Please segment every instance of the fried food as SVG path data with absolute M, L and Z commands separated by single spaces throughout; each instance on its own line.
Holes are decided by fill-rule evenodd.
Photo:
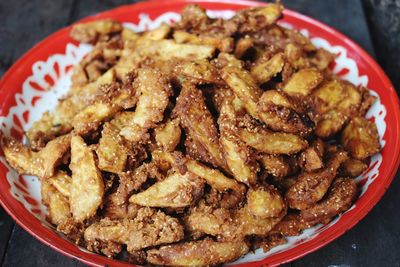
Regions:
M 94 223 L 87 228 L 84 233 L 84 238 L 86 242 L 91 243 L 98 241 L 113 242 L 127 245 L 128 252 L 135 251 L 145 248 L 158 245 L 171 243 L 180 241 L 184 237 L 183 228 L 178 221 L 178 220 L 163 213 L 150 208 L 143 208 L 138 211 L 137 216 L 133 219 L 111 220 L 107 218 L 103 219 L 98 222 Z
M 340 175 L 344 177 L 356 177 L 362 174 L 368 167 L 368 165 L 364 162 L 360 160 L 350 158 L 343 162 L 340 168 Z
M 296 164 L 293 164 L 292 160 L 291 160 L 287 158 L 283 155 L 277 155 L 263 154 L 259 156 L 259 159 L 267 173 L 271 174 L 275 177 L 282 178 L 292 174 L 297 171 L 298 168 L 297 168 Z
M 294 185 L 290 187 L 286 193 L 286 199 L 290 208 L 296 209 L 303 210 L 308 208 L 323 198 L 323 197 L 328 190 L 332 182 L 335 178 L 338 170 L 341 164 L 348 159 L 347 153 L 340 151 L 335 154 L 328 161 L 325 168 L 320 170 L 309 173 L 305 172 L 299 175 Z
M 244 241 L 226 242 L 217 242 L 210 239 L 204 239 L 204 240 L 182 243 L 171 245 L 163 246 L 158 249 L 152 249 L 147 252 L 147 260 L 152 264 L 170 266 L 204 266 L 217 265 L 225 262 L 229 262 L 234 260 L 245 254 L 249 251 L 249 246 Z
M 60 101 L 54 111 L 47 112 L 26 131 L 27 145 L 11 137 L 2 138 L 3 150 L 8 163 L 21 174 L 34 175 L 40 177 L 42 201 L 48 211 L 47 220 L 69 239 L 93 252 L 141 265 L 203 266 L 224 264 L 260 247 L 266 251 L 287 241 L 287 237 L 296 235 L 318 224 L 326 224 L 350 208 L 358 194 L 355 178 L 367 170 L 369 158 L 380 150 L 378 131 L 374 123 L 364 118 L 376 98 L 368 89 L 340 79 L 330 70 L 336 55 L 316 46 L 297 30 L 282 27 L 278 21 L 282 16 L 283 5 L 278 1 L 274 4 L 240 10 L 230 19 L 208 17 L 206 10 L 197 5 L 188 5 L 181 12 L 181 21 L 137 33 L 110 19 L 75 24 L 69 34 L 74 40 L 92 44 L 92 50 L 74 67 L 70 91 Z
M 81 23 L 74 25 L 70 33 L 71 37 L 75 40 L 80 42 L 89 43 L 95 43 L 103 36 L 122 31 L 122 26 L 120 23 L 110 20 L 100 20 L 96 21 L 89 22 Z
M 132 195 L 129 200 L 130 202 L 138 205 L 150 207 L 177 208 L 181 208 L 192 205 L 202 196 L 204 183 L 202 180 L 188 172 L 184 175 L 174 172 L 161 181 L 153 185 L 144 191 L 137 194 Z
M 286 211 L 286 204 L 283 198 L 277 190 L 271 186 L 267 187 L 260 187 L 256 189 L 249 189 L 247 193 L 248 208 L 251 214 L 255 216 L 260 218 L 279 217 Z
M 283 93 L 276 90 L 269 90 L 263 93 L 259 101 L 258 108 L 264 119 L 269 121 L 270 123 L 274 125 L 273 129 L 278 129 L 288 133 L 292 133 L 297 134 L 304 136 L 310 133 L 314 125 L 312 121 L 308 117 L 305 113 L 293 100 L 288 97 Z
M 129 119 L 128 125 L 121 129 L 120 133 L 123 137 L 132 142 L 136 142 L 140 141 L 142 136 L 146 133 L 148 129 L 154 126 L 163 119 L 163 113 L 168 103 L 168 99 L 171 94 L 171 89 L 169 84 L 165 77 L 158 70 L 150 69 L 138 69 L 138 75 L 134 82 L 133 87 L 136 87 L 136 93 L 138 96 L 138 100 L 135 111 Z
M 186 228 L 191 232 L 201 232 L 206 234 L 215 236 L 225 241 L 240 240 L 247 236 L 256 235 L 264 236 L 282 219 L 279 217 L 259 218 L 250 213 L 248 207 L 244 207 L 233 211 L 223 208 L 214 209 L 210 207 L 201 207 L 193 210 L 185 219 Z
M 264 62 L 259 62 L 254 65 L 251 69 L 251 74 L 257 82 L 260 85 L 267 82 L 272 78 L 282 71 L 285 63 L 284 54 L 282 53 L 277 53 L 268 60 Z
M 307 141 L 303 139 L 296 135 L 287 133 L 277 132 L 272 132 L 262 128 L 258 128 L 251 130 L 249 129 L 239 128 L 237 133 L 240 139 L 244 141 L 248 145 L 252 147 L 261 152 L 269 154 L 291 154 L 296 153 L 302 150 L 308 146 Z
M 68 152 L 70 145 L 71 135 L 65 135 L 54 139 L 47 144 L 40 152 L 36 152 L 24 146 L 22 143 L 11 137 L 4 137 L 4 152 L 7 159 L 8 163 L 20 173 L 34 175 L 44 179 L 53 176 L 55 172 L 55 168 L 62 162 L 64 154 Z
M 344 211 L 348 210 L 357 196 L 357 186 L 354 180 L 350 178 L 337 178 L 333 183 L 327 194 L 326 198 L 319 202 L 315 205 L 307 209 L 301 211 L 300 215 L 304 221 L 310 224 L 322 223 L 326 223 L 330 221 L 333 217 Z
M 48 178 L 47 179 L 48 182 L 53 186 L 63 195 L 68 198 L 69 198 L 71 189 L 72 178 L 68 174 L 63 171 L 57 171 L 54 175 Z
M 44 114 L 38 121 L 34 122 L 31 128 L 26 132 L 30 144 L 33 149 L 39 150 L 45 146 L 47 142 L 63 134 L 70 132 L 73 128 L 71 122 L 75 115 L 93 102 L 98 96 L 103 94 L 102 85 L 108 85 L 113 83 L 115 79 L 115 73 L 112 68 L 96 80 L 86 85 L 79 90 L 71 92 L 66 98 L 60 101 L 54 112 Z
M 257 177 L 258 165 L 255 159 L 255 155 L 248 146 L 235 135 L 236 126 L 235 123 L 236 118 L 234 107 L 227 101 L 225 101 L 221 108 L 218 121 L 220 132 L 220 138 L 219 140 L 225 156 L 227 164 L 235 179 L 248 185 L 255 185 L 257 181 Z
M 178 117 L 183 128 L 185 129 L 190 140 L 190 149 L 192 157 L 198 160 L 212 164 L 215 167 L 220 167 L 223 169 L 228 169 L 225 161 L 221 153 L 217 129 L 214 121 L 210 112 L 205 104 L 204 96 L 202 94 L 200 90 L 196 89 L 194 84 L 185 83 L 178 98 L 174 111 L 174 117 Z
M 362 160 L 378 152 L 380 148 L 378 131 L 375 124 L 362 117 L 354 117 L 345 128 L 342 133 L 341 139 L 341 143 L 346 151 L 348 151 L 353 158 Z
M 47 179 L 42 181 L 41 186 L 41 191 L 42 199 L 43 203 L 47 206 L 48 212 L 48 218 L 51 223 L 55 225 L 59 225 L 68 219 L 71 215 L 69 202 L 67 197 L 61 193 L 58 189 L 51 184 L 49 179 Z
M 176 147 L 180 141 L 181 135 L 181 129 L 177 120 L 169 120 L 165 124 L 158 126 L 160 127 L 155 128 L 155 139 L 156 145 L 159 149 L 167 152 L 171 152 L 175 150 Z
M 298 97 L 305 97 L 311 94 L 312 90 L 319 84 L 323 81 L 323 76 L 317 69 L 310 68 L 306 69 L 302 69 L 292 75 L 290 79 L 283 88 L 283 91 L 287 94 L 291 96 Z
M 102 176 L 96 164 L 93 152 L 85 143 L 81 137 L 77 136 L 73 136 L 71 139 L 71 159 L 70 168 L 72 172 L 72 180 L 70 192 L 70 199 L 71 211 L 75 220 L 81 222 L 95 215 L 98 208 L 102 203 L 104 192 L 104 184 Z

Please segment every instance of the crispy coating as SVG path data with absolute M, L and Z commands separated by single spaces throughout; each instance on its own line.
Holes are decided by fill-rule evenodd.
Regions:
M 110 34 L 122 31 L 122 25 L 119 23 L 108 19 L 106 20 L 99 20 L 90 22 L 75 24 L 72 28 L 70 35 L 73 39 L 80 42 L 89 43 L 96 43 L 100 37 Z
M 70 198 L 71 211 L 75 220 L 81 222 L 95 215 L 98 207 L 99 207 L 103 200 L 104 188 L 104 184 L 102 176 L 96 165 L 94 154 L 87 146 L 82 138 L 78 136 L 73 136 L 71 139 L 71 159 L 70 168 L 72 172 L 72 180 Z
M 114 173 L 122 173 L 125 169 L 128 158 L 128 153 L 127 149 L 124 144 L 124 140 L 122 138 L 119 134 L 119 130 L 111 123 L 106 123 L 103 127 L 102 134 L 96 151 L 98 158 L 98 169 Z
M 121 244 L 127 245 L 128 252 L 140 250 L 140 249 L 163 244 L 180 241 L 184 237 L 183 228 L 179 223 L 178 220 L 163 213 L 150 208 L 143 208 L 138 211 L 137 216 L 133 219 L 111 220 L 107 218 L 103 219 L 98 222 L 92 224 L 84 231 L 84 237 L 87 242 L 102 241 L 106 242 L 110 241 Z
M 105 216 L 111 219 L 119 219 L 127 217 L 130 218 L 135 217 L 138 209 L 138 206 L 134 204 L 129 204 L 128 199 L 134 192 L 139 190 L 142 185 L 150 178 L 160 179 L 161 175 L 158 168 L 155 164 L 151 162 L 152 163 L 145 163 L 140 166 L 133 171 L 129 171 L 125 172 L 119 174 L 118 186 L 115 191 L 111 193 L 106 197 L 104 210 Z
M 349 209 L 352 204 L 357 196 L 358 191 L 356 183 L 353 179 L 349 178 L 337 178 L 333 183 L 326 197 L 315 205 L 307 209 L 301 211 L 300 215 L 305 222 L 312 224 L 321 223 L 325 223 L 329 222 L 332 218 L 340 213 L 345 211 Z
M 185 227 L 191 232 L 203 232 L 203 233 L 215 236 L 223 240 L 229 241 L 236 240 L 242 240 L 245 236 L 256 235 L 265 235 L 282 219 L 279 217 L 261 218 L 257 217 L 250 213 L 248 207 L 246 206 L 240 209 L 231 211 L 223 208 L 213 209 L 209 207 L 204 208 L 200 207 L 191 211 L 189 215 L 185 219 Z
M 79 90 L 72 92 L 64 99 L 60 101 L 54 112 L 44 114 L 38 121 L 34 122 L 31 128 L 26 133 L 32 148 L 36 150 L 43 148 L 47 142 L 60 135 L 67 133 L 72 130 L 72 120 L 76 114 L 92 103 L 103 92 L 101 85 L 105 85 L 113 83 L 115 79 L 115 74 L 113 69 L 110 69 L 95 81 L 86 85 Z
M 53 224 L 58 225 L 67 220 L 71 215 L 70 210 L 70 206 L 68 198 L 60 192 L 50 183 L 49 179 L 47 179 L 42 181 L 41 186 L 41 194 L 43 203 L 47 206 L 48 212 L 47 219 Z
M 350 117 L 356 115 L 360 106 L 362 98 L 361 94 L 355 86 L 345 81 L 333 80 L 325 83 L 314 91 L 311 97 L 311 111 L 312 115 L 317 122 L 315 131 L 316 135 L 322 138 L 327 138 L 331 137 L 340 131 Z
M 220 148 L 217 129 L 214 121 L 210 112 L 205 104 L 205 99 L 201 92 L 192 84 L 185 83 L 183 86 L 175 107 L 173 113 L 173 117 L 178 117 L 182 126 L 185 130 L 191 141 L 190 151 L 192 151 L 191 156 L 198 160 L 209 163 L 216 167 L 220 167 L 225 170 L 229 170 L 223 157 Z
M 49 183 L 53 186 L 63 195 L 69 199 L 72 180 L 71 176 L 69 176 L 66 172 L 62 171 L 57 171 L 54 175 L 48 178 L 47 179 Z
M 235 134 L 236 129 L 235 124 L 236 115 L 232 105 L 227 101 L 225 101 L 221 108 L 218 121 L 220 133 L 220 142 L 222 149 L 223 149 L 227 164 L 235 179 L 248 185 L 255 185 L 257 181 L 257 177 L 258 165 L 255 159 L 255 155 L 245 143 L 238 138 Z
M 294 74 L 283 88 L 284 92 L 291 96 L 300 97 L 304 97 L 309 95 L 315 87 L 323 81 L 323 76 L 318 70 L 311 68 L 305 69 L 300 70 Z
M 267 172 L 275 177 L 280 178 L 282 178 L 292 174 L 297 170 L 296 166 L 293 166 L 289 160 L 282 155 L 275 155 L 263 154 L 259 156 L 259 159 L 262 164 L 262 165 Z
M 283 132 L 298 134 L 303 136 L 309 134 L 312 130 L 314 124 L 297 104 L 283 93 L 276 90 L 268 90 L 262 94 L 258 104 L 258 109 L 263 119 L 263 121 L 267 123 L 267 125 L 274 125 L 271 129 L 285 131 Z
M 202 196 L 203 192 L 204 181 L 188 172 L 183 175 L 176 172 L 171 174 L 163 180 L 156 183 L 144 191 L 137 194 L 132 195 L 129 200 L 132 203 L 144 206 L 152 207 L 175 208 L 181 208 L 192 205 Z
M 193 34 L 183 31 L 174 31 L 173 37 L 177 43 L 187 43 L 197 45 L 208 45 L 213 47 L 217 49 L 222 52 L 228 52 L 226 53 L 232 52 L 234 46 L 234 42 L 233 38 L 229 37 L 220 38 L 209 36 L 202 34 L 198 34 L 200 35 Z
M 310 207 L 323 198 L 323 197 L 328 190 L 331 184 L 334 179 L 341 164 L 348 158 L 347 153 L 340 151 L 333 155 L 331 159 L 327 162 L 326 167 L 320 170 L 309 173 L 303 173 L 298 176 L 296 182 L 290 187 L 286 193 L 286 199 L 290 208 L 302 210 L 306 209 Z
M 34 175 L 44 179 L 53 176 L 57 165 L 61 163 L 64 155 L 68 152 L 70 145 L 71 135 L 65 135 L 54 139 L 47 144 L 41 151 L 37 152 L 32 151 L 30 148 L 24 146 L 22 143 L 11 137 L 4 137 L 4 145 L 3 147 L 5 156 L 9 164 L 20 173 Z
M 237 133 L 240 139 L 244 141 L 248 145 L 252 147 L 261 152 L 272 154 L 291 154 L 296 153 L 302 150 L 308 146 L 307 141 L 303 139 L 296 135 L 287 133 L 277 132 L 272 132 L 265 129 L 259 128 L 252 130 L 241 128 L 239 128 Z
M 181 44 L 176 42 L 172 40 L 158 40 L 158 41 L 147 39 L 142 39 L 137 42 L 135 48 L 138 54 L 143 57 L 149 56 L 158 58 L 161 60 L 170 60 L 176 58 L 194 60 L 198 60 L 210 58 L 212 57 L 215 51 L 214 47 L 209 45 L 187 44 Z
M 279 192 L 271 186 L 266 187 L 250 188 L 247 193 L 247 203 L 250 213 L 257 217 L 262 218 L 277 217 L 281 217 L 286 211 L 286 204 L 283 198 Z
M 360 160 L 350 158 L 343 162 L 339 170 L 340 176 L 347 177 L 356 177 L 362 174 L 368 167 L 368 165 L 364 162 Z
M 169 152 L 173 152 L 180 141 L 181 135 L 181 129 L 177 120 L 168 120 L 167 122 L 155 128 L 155 136 L 156 146 L 161 150 L 163 150 Z
M 259 85 L 260 85 L 267 82 L 272 78 L 282 71 L 285 63 L 284 54 L 282 53 L 277 53 L 268 60 L 264 62 L 258 62 L 252 67 L 250 72 Z
M 281 17 L 282 13 L 283 7 L 280 2 L 276 3 L 271 3 L 264 7 L 256 7 L 243 10 L 239 11 L 231 20 L 237 25 L 237 31 L 242 34 L 252 32 L 256 32 L 274 23 Z
M 156 161 L 163 161 L 173 165 L 177 168 L 184 173 L 188 171 L 201 178 L 205 180 L 207 184 L 219 191 L 224 192 L 230 190 L 235 193 L 240 195 L 244 195 L 245 188 L 242 184 L 233 179 L 227 177 L 221 172 L 215 169 L 210 168 L 194 160 L 188 159 L 183 158 L 183 156 L 176 153 L 173 154 L 159 151 L 155 151 L 152 155 Z
M 243 103 L 246 110 L 251 116 L 255 118 L 259 118 L 259 115 L 257 111 L 257 104 L 262 94 L 262 90 L 258 86 L 253 78 L 250 73 L 237 66 L 228 65 L 223 68 L 221 73 L 222 77 L 232 90 L 235 94 Z
M 249 246 L 244 241 L 226 242 L 217 242 L 210 239 L 204 239 L 204 240 L 181 243 L 163 246 L 158 249 L 152 249 L 147 252 L 147 261 L 155 265 L 176 266 L 212 266 L 232 261 L 247 253 L 249 250 Z
M 323 157 L 324 155 L 313 145 L 305 150 L 301 155 L 300 158 L 303 162 L 304 166 L 304 170 L 307 172 L 311 172 L 319 169 L 323 167 L 324 166 Z
M 373 123 L 362 117 L 356 117 L 352 118 L 348 125 L 344 129 L 341 136 L 341 143 L 346 151 L 348 151 L 352 157 L 361 160 L 366 158 L 376 153 L 380 150 L 379 137 L 376 125 Z
M 139 69 L 137 79 L 135 79 L 133 86 L 137 88 L 136 91 L 138 96 L 138 100 L 135 111 L 129 121 L 129 125 L 122 128 L 120 133 L 123 137 L 132 142 L 138 142 L 149 127 L 153 127 L 163 119 L 163 113 L 168 104 L 168 99 L 172 92 L 169 84 L 166 78 L 158 70 L 150 69 Z
M 277 224 L 275 226 L 271 231 L 270 234 L 279 234 L 285 236 L 294 236 L 298 235 L 304 230 L 309 228 L 313 226 L 311 223 L 304 221 L 300 214 L 296 213 L 289 213 Z

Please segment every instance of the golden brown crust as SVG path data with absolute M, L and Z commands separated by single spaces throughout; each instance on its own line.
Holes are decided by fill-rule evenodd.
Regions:
M 137 194 L 132 195 L 129 200 L 132 203 L 143 206 L 151 207 L 174 208 L 181 208 L 192 205 L 202 196 L 204 181 L 188 172 L 184 175 L 174 172 L 161 181 L 153 185 L 144 191 Z
M 182 243 L 171 245 L 163 246 L 158 249 L 152 249 L 147 252 L 147 260 L 152 264 L 170 266 L 202 266 L 217 265 L 225 262 L 229 262 L 234 260 L 245 254 L 249 251 L 249 246 L 244 241 L 226 242 L 217 242 L 210 239 L 204 239 L 204 240 Z
M 126 244 L 128 252 L 131 251 L 136 251 L 144 248 L 168 243 L 177 242 L 183 238 L 183 228 L 175 218 L 166 215 L 160 211 L 158 211 L 148 208 L 141 208 L 138 212 L 137 216 L 133 219 L 114 220 L 104 219 L 91 225 L 85 230 L 84 237 L 87 242 L 93 242 L 97 240 L 108 242 L 110 241 L 121 244 Z
M 64 155 L 69 151 L 71 136 L 69 135 L 65 135 L 54 139 L 47 144 L 41 151 L 35 152 L 22 144 L 22 143 L 11 137 L 4 137 L 3 144 L 4 153 L 8 162 L 13 168 L 17 169 L 19 173 L 24 174 L 36 175 L 41 178 L 47 178 L 53 176 L 55 169 L 62 161 Z
M 337 152 L 327 163 L 325 168 L 314 172 L 308 173 L 303 173 L 298 176 L 296 181 L 294 185 L 290 187 L 286 193 L 286 199 L 290 208 L 302 210 L 306 209 L 310 207 L 318 201 L 322 199 L 325 194 L 328 190 L 331 184 L 334 179 L 339 168 L 342 163 L 348 158 L 346 152 Z
M 333 183 L 326 197 L 315 205 L 307 209 L 301 211 L 300 215 L 302 219 L 306 222 L 310 224 L 322 223 L 326 223 L 332 219 L 335 216 L 344 211 L 348 210 L 357 196 L 358 191 L 356 183 L 353 179 L 349 178 L 337 178 Z
M 194 84 L 185 83 L 177 100 L 177 103 L 173 112 L 173 117 L 178 117 L 182 126 L 185 130 L 190 139 L 190 146 L 191 156 L 198 160 L 209 163 L 216 167 L 219 167 L 225 170 L 228 170 L 226 163 L 221 153 L 217 129 L 214 121 L 210 112 L 205 104 L 204 96 L 202 94 L 199 90 L 195 88 Z
M 73 136 L 71 139 L 71 159 L 70 168 L 72 172 L 72 180 L 70 198 L 71 211 L 75 220 L 81 222 L 95 215 L 98 208 L 101 204 L 103 200 L 104 190 L 104 184 L 102 176 L 96 165 L 94 154 L 87 146 L 82 138 L 78 136 Z
M 342 133 L 341 139 L 341 143 L 345 149 L 354 158 L 362 160 L 376 153 L 380 150 L 379 137 L 376 125 L 372 122 L 362 117 L 354 117 L 345 128 Z

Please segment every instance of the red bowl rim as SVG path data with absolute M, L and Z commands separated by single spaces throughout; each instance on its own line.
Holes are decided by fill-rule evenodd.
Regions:
M 381 198 L 391 183 L 400 164 L 400 153 L 399 149 L 391 159 L 390 165 L 392 166 L 384 182 L 371 198 L 369 205 L 364 206 L 362 210 L 334 232 L 332 232 L 323 239 L 319 239 L 318 242 L 307 242 L 296 246 L 296 249 L 291 249 L 277 254 L 285 253 L 287 257 L 283 260 L 269 262 L 269 265 L 274 266 L 298 259 L 326 245 L 337 238 L 342 235 L 351 228 L 359 221 L 365 217 Z M 385 90 L 390 96 L 390 103 L 395 107 L 400 106 L 400 102 L 392 83 L 378 64 L 366 51 L 349 38 L 337 30 L 321 22 L 292 10 L 285 8 L 284 14 L 314 25 L 339 38 L 361 56 L 370 66 L 375 74 L 384 85 Z M 121 6 L 83 18 L 77 22 L 93 20 L 110 16 L 110 15 L 128 7 L 137 9 L 146 8 L 163 5 L 168 9 L 167 7 L 182 3 L 215 3 L 239 5 L 246 7 L 265 5 L 265 3 L 256 1 L 246 0 L 238 0 L 233 2 L 229 0 L 150 0 Z M 82 258 L 64 250 L 64 248 L 40 235 L 30 228 L 29 222 L 20 219 L 11 206 L 8 206 L 2 192 L 0 195 L 0 203 L 6 211 L 21 227 L 43 243 L 63 254 L 71 258 L 75 258 L 87 264 L 94 266 L 103 266 L 89 258 Z M 35 55 L 36 48 L 50 44 L 54 40 L 69 31 L 72 25 L 69 25 L 55 32 L 36 44 L 19 58 L 5 73 L 0 81 L 0 95 L 4 94 L 2 89 L 8 81 L 13 73 L 18 71 L 19 68 L 24 68 L 24 61 Z M 395 132 L 400 133 L 400 109 L 394 109 L 393 119 L 396 123 L 390 127 L 396 127 Z M 264 259 L 255 262 L 240 264 L 240 266 L 258 266 L 266 261 L 270 261 L 276 255 L 272 255 Z M 394 148 L 400 148 L 400 137 L 395 140 Z M 103 262 L 114 263 L 104 256 Z M 126 263 L 120 262 L 119 264 L 127 266 Z M 0 104 L 0 110 L 5 106 Z

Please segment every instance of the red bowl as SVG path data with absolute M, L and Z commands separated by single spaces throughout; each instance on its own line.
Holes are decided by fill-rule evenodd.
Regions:
M 383 195 L 393 178 L 400 162 L 400 121 L 399 100 L 391 83 L 377 63 L 361 48 L 348 38 L 335 30 L 315 20 L 290 10 L 285 10 L 282 25 L 299 29 L 304 34 L 308 35 L 316 46 L 323 47 L 338 54 L 333 71 L 343 78 L 372 89 L 379 98 L 366 116 L 376 123 L 380 136 L 380 141 L 383 148 L 380 153 L 372 157 L 370 166 L 366 172 L 357 178 L 362 194 L 351 209 L 326 226 L 319 225 L 297 237 L 289 238 L 289 244 L 275 248 L 266 255 L 260 251 L 239 260 L 236 264 L 249 266 L 276 265 L 294 260 L 311 252 L 327 244 L 347 231 L 366 215 Z M 89 45 L 80 45 L 72 40 L 69 36 L 70 27 L 66 27 L 53 34 L 32 48 L 9 69 L 0 82 L 0 134 L 11 135 L 23 139 L 23 133 L 44 111 L 52 108 L 57 102 L 57 98 L 67 90 L 72 67 L 91 49 Z M 129 266 L 129 264 L 104 257 L 87 251 L 78 247 L 58 233 L 45 220 L 46 209 L 41 203 L 39 184 L 35 177 L 19 175 L 9 167 L 4 158 L 4 154 L 0 149 L 0 202 L 17 223 L 38 239 L 63 254 L 94 266 Z M 179 18 L 177 13 L 188 3 L 196 2 L 207 9 L 215 16 L 231 16 L 235 10 L 264 4 L 258 2 L 221 0 L 217 1 L 203 0 L 191 0 L 155 1 L 146 2 L 124 6 L 86 18 L 84 21 L 106 18 L 110 18 L 127 23 L 137 31 L 157 26 L 161 22 L 169 22 Z

